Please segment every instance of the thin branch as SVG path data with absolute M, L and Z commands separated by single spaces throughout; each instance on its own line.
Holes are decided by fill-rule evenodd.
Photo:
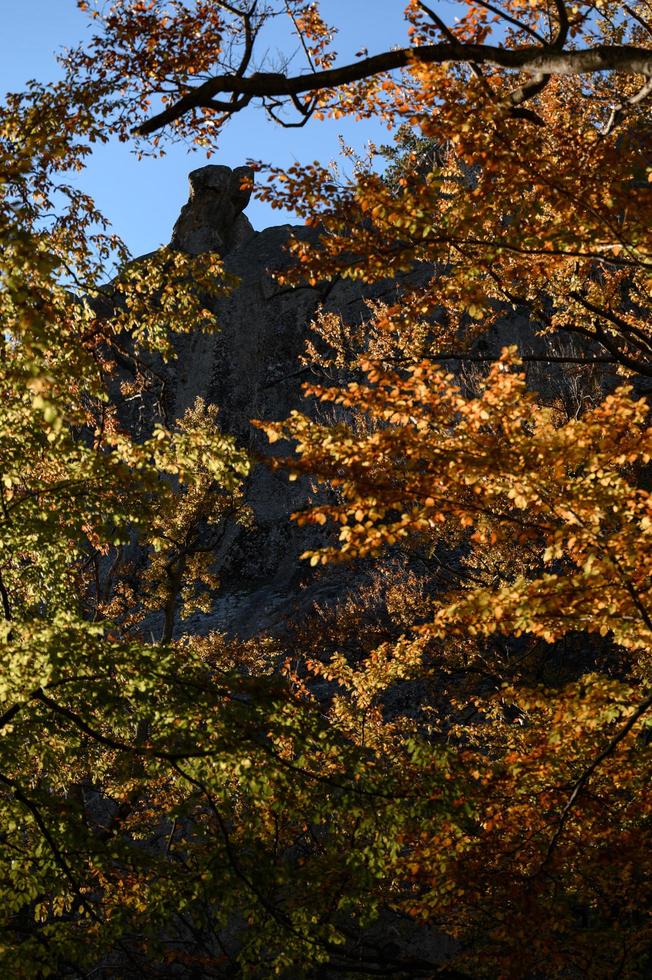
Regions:
M 648 34 L 652 37 L 652 28 L 649 23 L 642 18 L 629 4 L 623 3 L 623 8 L 627 14 L 639 23 Z
M 132 745 L 121 740 L 103 734 L 90 726 L 80 715 L 50 698 L 41 690 L 34 693 L 34 699 L 41 702 L 55 712 L 71 721 L 78 729 L 98 743 L 115 750 L 162 760 L 174 763 L 180 760 L 187 760 L 193 758 L 206 758 L 215 755 L 218 749 L 189 752 L 180 752 L 174 753 L 136 745 Z
M 605 319 L 620 330 L 624 334 L 633 334 L 638 341 L 638 347 L 642 346 L 652 351 L 652 334 L 648 336 L 645 332 L 624 320 L 612 311 L 596 305 L 591 302 L 576 291 L 571 291 L 569 294 L 572 299 L 597 316 Z
M 249 66 L 253 53 L 256 35 L 252 25 L 252 21 L 256 10 L 258 0 L 254 0 L 250 10 L 241 14 L 243 20 L 245 33 L 245 47 L 241 61 L 236 73 L 240 77 L 244 76 L 246 71 Z
M 543 46 L 548 46 L 545 38 L 528 25 L 521 22 L 516 18 L 507 13 L 486 0 L 476 0 L 476 3 L 491 12 L 518 29 L 523 31 L 529 35 Z
M 614 356 L 620 364 L 647 377 L 652 377 L 652 363 L 638 359 L 630 355 L 615 343 L 612 336 L 608 335 L 602 328 L 599 323 L 595 323 L 593 334 L 588 330 L 569 324 L 559 324 L 557 328 L 584 334 L 592 340 L 597 342 L 605 349 Z M 586 303 L 578 294 L 572 297 L 586 305 Z M 598 316 L 604 316 L 603 312 L 598 312 Z
M 652 95 L 652 72 L 647 72 L 646 80 L 642 87 L 633 95 L 624 102 L 614 107 L 606 124 L 602 131 L 603 136 L 608 136 L 622 119 L 627 109 L 636 106 Z
M 438 28 L 451 45 L 461 45 L 461 43 L 454 33 L 436 13 L 432 8 L 421 0 L 417 0 L 417 4 L 424 12 L 428 14 Z M 492 100 L 494 94 L 481 69 L 478 65 L 472 65 L 471 70 L 474 75 L 480 82 L 485 92 Z
M 95 910 L 89 903 L 87 899 L 81 892 L 80 887 L 73 874 L 59 847 L 48 828 L 37 805 L 25 795 L 16 782 L 0 773 L 0 782 L 12 790 L 14 798 L 20 803 L 31 813 L 34 820 L 49 848 L 57 865 L 68 881 L 81 905 L 95 922 L 101 923 L 101 919 Z
M 300 121 L 296 122 L 289 122 L 283 119 L 275 113 L 274 108 L 280 104 L 275 102 L 274 107 L 271 105 L 265 105 L 265 110 L 271 119 L 283 128 L 303 128 L 307 123 L 312 115 L 312 111 L 306 114 L 302 113 L 302 117 Z
M 312 72 L 316 74 L 316 68 L 313 61 L 312 56 L 304 38 L 303 33 L 300 29 L 293 13 L 289 5 L 288 0 L 285 0 L 285 8 L 287 13 L 293 24 L 303 49 Z
M 561 815 L 557 828 L 549 844 L 545 858 L 541 867 L 544 868 L 549 862 L 561 836 L 570 813 L 578 797 L 592 776 L 604 760 L 608 758 L 631 730 L 639 719 L 652 707 L 652 694 L 637 707 L 625 725 L 620 729 L 603 750 L 584 771 L 575 784 Z
M 613 364 L 618 362 L 614 356 L 602 356 L 588 357 L 564 355 L 535 355 L 519 354 L 519 359 L 524 362 L 543 363 L 562 363 L 586 365 L 601 364 Z M 493 363 L 499 361 L 499 356 L 491 354 L 477 354 L 461 352 L 423 355 L 425 359 L 431 361 L 441 361 L 456 360 L 481 363 L 486 362 Z M 417 357 L 388 358 L 392 361 L 415 361 L 420 359 L 421 355 Z
M 418 799 L 420 795 L 391 793 L 387 794 L 372 790 L 365 789 L 354 783 L 346 784 L 309 770 L 285 759 L 268 744 L 255 739 L 254 745 L 274 759 L 284 768 L 300 775 L 310 780 L 333 788 L 343 792 L 351 792 L 357 795 L 389 801 Z
M 8 623 L 13 619 L 9 594 L 4 583 L 1 571 L 0 572 L 0 595 L 5 619 Z
M 283 928 L 306 943 L 323 949 L 346 963 L 346 971 L 385 976 L 404 972 L 404 968 L 415 967 L 409 974 L 417 976 L 421 974 L 433 977 L 440 977 L 444 980 L 468 980 L 465 975 L 443 968 L 438 971 L 434 963 L 414 959 L 405 961 L 386 958 L 386 966 L 376 967 L 378 959 L 374 956 L 374 963 L 348 963 L 345 951 L 330 941 L 313 936 L 295 927 L 290 916 L 280 909 L 263 894 L 260 889 L 243 868 L 231 840 L 226 823 L 212 794 L 203 781 L 187 773 L 179 766 L 174 766 L 180 776 L 196 788 L 203 794 L 214 817 L 224 844 L 225 853 L 229 864 L 234 874 L 261 905 L 264 910 Z M 334 967 L 339 971 L 342 967 Z

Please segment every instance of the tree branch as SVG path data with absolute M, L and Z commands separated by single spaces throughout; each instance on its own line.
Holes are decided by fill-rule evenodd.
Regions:
M 516 18 L 510 15 L 503 10 L 486 0 L 476 0 L 477 4 L 493 13 L 502 20 L 511 24 L 519 30 L 528 34 L 545 47 L 547 43 L 545 39 L 535 30 L 528 25 L 520 21 Z
M 549 47 L 527 46 L 511 49 L 496 46 L 446 42 L 387 51 L 351 64 L 308 74 L 290 76 L 280 73 L 257 72 L 246 77 L 235 74 L 219 75 L 192 89 L 174 104 L 136 128 L 138 135 L 148 135 L 179 119 L 193 109 L 218 105 L 224 111 L 232 113 L 240 110 L 252 98 L 292 96 L 335 88 L 416 64 L 434 64 L 459 63 L 474 66 L 486 65 L 526 72 L 533 75 L 577 75 L 608 71 L 629 74 L 652 75 L 652 50 L 631 45 L 598 45 L 592 48 L 566 51 Z M 213 103 L 213 98 L 222 92 L 242 97 L 231 103 Z
M 636 106 L 652 95 L 652 73 L 648 72 L 646 77 L 646 81 L 637 92 L 624 102 L 614 107 L 606 124 L 602 132 L 603 137 L 609 135 L 622 119 L 627 109 Z
M 5 620 L 9 622 L 13 620 L 10 600 L 9 598 L 9 594 L 4 583 L 1 571 L 0 572 L 0 595 L 2 602 L 2 606 Z
M 435 11 L 422 0 L 417 0 L 417 4 L 433 21 L 437 27 L 450 44 L 457 47 L 460 43 L 455 35 L 443 20 L 437 15 Z M 481 68 L 477 65 L 472 65 L 471 70 L 482 86 L 485 92 L 493 99 L 493 91 L 483 75 Z
M 563 0 L 555 0 L 555 6 L 557 11 L 558 25 L 557 33 L 551 42 L 550 47 L 561 50 L 567 39 L 570 24 L 566 4 Z
M 102 921 L 93 907 L 82 892 L 78 883 L 60 848 L 46 825 L 39 808 L 30 798 L 25 795 L 19 785 L 12 779 L 0 773 L 0 782 L 12 790 L 14 798 L 30 812 L 50 851 L 57 866 L 68 881 L 81 905 L 92 919 L 98 923 Z
M 549 845 L 542 867 L 547 865 L 560 838 L 571 810 L 582 790 L 588 782 L 593 774 L 601 764 L 617 747 L 638 721 L 652 706 L 652 695 L 650 695 L 636 709 L 625 724 L 616 734 L 602 751 L 584 771 L 575 784 L 568 800 L 562 812 L 558 825 Z

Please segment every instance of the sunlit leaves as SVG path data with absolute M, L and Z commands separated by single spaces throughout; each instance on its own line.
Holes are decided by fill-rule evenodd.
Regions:
M 257 58 L 266 23 L 284 23 L 313 70 L 337 65 L 325 4 L 123 0 L 79 5 L 93 16 L 93 39 L 64 57 L 65 81 L 9 96 L 0 125 L 0 374 L 1 817 L 4 969 L 9 976 L 86 975 L 99 969 L 247 975 L 349 971 L 408 975 L 437 972 L 440 964 L 419 959 L 436 934 L 459 940 L 454 967 L 471 976 L 643 976 L 649 972 L 650 837 L 649 768 L 651 535 L 649 414 L 637 374 L 649 375 L 650 194 L 646 102 L 635 98 L 641 79 L 620 70 L 533 79 L 490 63 L 428 64 L 418 53 L 425 44 L 531 46 L 554 56 L 561 48 L 651 43 L 645 4 L 459 3 L 458 18 L 444 25 L 438 4 L 407 3 L 409 57 L 402 72 L 379 73 L 287 103 L 298 115 L 373 117 L 400 128 L 393 148 L 371 149 L 347 177 L 320 163 L 270 170 L 258 193 L 274 206 L 294 209 L 318 234 L 291 242 L 295 264 L 278 276 L 285 286 L 324 287 L 341 277 L 381 288 L 361 318 L 332 306 L 318 311 L 301 366 L 333 380 L 305 389 L 317 408 L 281 423 L 259 422 L 272 441 L 293 440 L 297 453 L 273 464 L 314 488 L 298 519 L 320 534 L 307 555 L 318 578 L 334 562 L 352 558 L 358 576 L 347 593 L 323 601 L 272 639 L 197 635 L 197 616 L 212 611 L 219 584 L 217 553 L 252 521 L 242 486 L 250 464 L 239 446 L 219 429 L 218 409 L 199 400 L 177 421 L 167 416 L 156 365 L 174 356 L 178 333 L 215 329 L 214 304 L 233 285 L 216 254 L 191 258 L 166 248 L 133 264 L 88 197 L 64 179 L 82 168 L 92 146 L 177 104 L 170 131 L 212 150 L 231 113 L 250 104 L 237 85 L 268 67 L 278 88 L 278 65 Z M 141 408 L 137 439 L 124 403 Z M 283 96 L 261 96 L 269 114 L 281 109 Z M 497 353 L 504 329 L 518 348 Z M 233 93 L 209 80 L 228 75 Z

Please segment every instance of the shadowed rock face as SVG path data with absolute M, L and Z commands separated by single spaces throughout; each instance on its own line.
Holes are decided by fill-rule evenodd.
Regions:
M 250 197 L 239 189 L 243 176 L 254 176 L 245 166 L 232 171 L 222 166 L 201 168 L 190 175 L 191 195 L 175 226 L 171 244 L 194 254 L 217 250 L 223 257 L 226 271 L 238 277 L 241 285 L 229 296 L 212 304 L 219 326 L 218 333 L 181 335 L 176 340 L 177 361 L 167 367 L 170 420 L 181 417 L 199 396 L 219 407 L 219 424 L 256 458 L 287 452 L 289 446 L 270 446 L 265 436 L 250 423 L 252 419 L 280 420 L 296 409 L 315 415 L 318 406 L 302 397 L 302 383 L 311 375 L 300 363 L 310 324 L 320 302 L 330 309 L 362 310 L 362 288 L 354 283 L 338 283 L 330 292 L 307 286 L 294 289 L 281 288 L 272 276 L 291 262 L 286 247 L 291 236 L 314 239 L 316 231 L 300 226 L 282 225 L 255 232 L 241 211 Z M 307 505 L 312 492 L 305 481 L 291 482 L 258 462 L 247 482 L 246 497 L 255 517 L 254 530 L 244 530 L 236 524 L 229 528 L 214 559 L 222 584 L 210 614 L 196 614 L 179 626 L 182 632 L 204 633 L 215 628 L 247 637 L 266 631 L 281 635 L 290 617 L 308 610 L 316 599 L 339 591 L 342 574 L 337 575 L 337 584 L 299 560 L 302 552 L 324 540 L 324 531 L 298 527 L 289 516 Z
M 220 165 L 209 165 L 189 173 L 190 195 L 174 227 L 171 243 L 173 247 L 192 254 L 216 251 L 223 255 L 244 243 L 253 233 L 253 228 L 243 212 L 250 200 L 251 189 L 242 190 L 243 181 L 253 183 L 253 169 L 244 166 L 233 169 Z
M 284 450 L 277 445 L 271 448 L 265 436 L 250 423 L 252 419 L 283 419 L 294 409 L 315 410 L 302 396 L 301 386 L 307 375 L 299 363 L 312 317 L 324 296 L 315 288 L 282 289 L 272 276 L 290 262 L 286 247 L 291 235 L 314 238 L 316 232 L 301 226 L 280 225 L 257 233 L 243 213 L 252 192 L 241 183 L 254 180 L 252 168 L 210 165 L 189 174 L 190 195 L 175 224 L 170 246 L 194 255 L 215 251 L 223 257 L 225 269 L 241 281 L 231 296 L 215 301 L 205 300 L 214 311 L 219 328 L 216 334 L 185 334 L 175 337 L 176 359 L 167 365 L 156 359 L 156 372 L 165 379 L 167 421 L 172 424 L 200 397 L 219 406 L 219 425 L 257 458 Z M 259 462 L 247 482 L 246 497 L 256 519 L 253 531 L 230 525 L 214 558 L 222 583 L 210 614 L 196 614 L 178 626 L 181 632 L 202 633 L 216 629 L 246 637 L 263 631 L 282 632 L 294 606 L 310 606 L 323 587 L 303 589 L 316 576 L 299 554 L 317 543 L 315 532 L 297 527 L 290 519 L 291 513 L 305 506 L 311 493 L 301 480 L 294 484 Z M 333 309 L 344 303 L 341 291 L 361 296 L 360 287 L 341 284 L 335 291 Z M 132 418 L 126 405 L 124 422 L 132 429 L 145 432 L 148 420 Z
M 289 447 L 280 443 L 270 446 L 265 436 L 250 423 L 252 419 L 281 420 L 295 408 L 314 418 L 330 421 L 329 410 L 302 395 L 302 382 L 314 379 L 313 369 L 300 364 L 311 321 L 319 307 L 340 314 L 351 323 L 369 316 L 365 300 L 382 298 L 393 303 L 406 281 L 425 281 L 435 271 L 425 265 L 399 278 L 366 285 L 350 280 L 336 280 L 328 285 L 281 288 L 272 275 L 287 266 L 290 260 L 286 247 L 291 236 L 313 240 L 318 232 L 304 226 L 280 225 L 256 233 L 243 213 L 251 192 L 240 188 L 245 177 L 253 182 L 253 171 L 246 167 L 207 166 L 190 173 L 190 196 L 174 227 L 171 246 L 192 254 L 214 251 L 223 256 L 226 271 L 238 277 L 241 285 L 229 296 L 211 303 L 220 329 L 216 334 L 182 334 L 175 339 L 176 362 L 156 365 L 166 384 L 166 406 L 171 424 L 200 397 L 219 406 L 219 424 L 256 458 L 288 453 Z M 299 528 L 289 517 L 309 504 L 316 494 L 307 481 L 291 482 L 258 462 L 247 483 L 246 496 L 256 519 L 253 531 L 230 526 L 214 558 L 222 583 L 211 614 L 196 614 L 180 626 L 182 632 L 204 633 L 214 628 L 247 637 L 266 631 L 282 637 L 288 620 L 307 613 L 316 601 L 328 602 L 355 584 L 356 572 L 345 565 L 318 571 L 299 559 L 303 551 L 325 544 L 329 531 L 312 526 Z M 523 314 L 509 310 L 478 345 L 485 353 L 497 354 L 503 345 L 519 342 L 520 348 L 543 353 L 546 343 Z M 534 379 L 536 388 L 552 391 L 559 377 L 546 366 L 546 373 Z M 125 423 L 135 428 L 136 420 L 125 416 Z

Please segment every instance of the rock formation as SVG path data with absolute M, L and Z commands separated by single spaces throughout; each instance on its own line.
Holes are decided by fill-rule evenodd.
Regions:
M 350 281 L 336 281 L 326 289 L 318 287 L 283 288 L 272 277 L 290 261 L 285 247 L 291 235 L 311 238 L 316 232 L 303 226 L 280 225 L 256 233 L 243 213 L 251 193 L 241 186 L 254 178 L 248 167 L 206 166 L 190 174 L 190 196 L 174 227 L 171 246 L 195 254 L 214 250 L 223 257 L 226 270 L 239 278 L 240 284 L 230 297 L 215 302 L 219 333 L 182 335 L 176 339 L 177 360 L 167 368 L 168 415 L 178 419 L 198 396 L 219 406 L 221 429 L 235 436 L 254 459 L 285 450 L 269 446 L 264 435 L 251 424 L 251 419 L 280 420 L 296 409 L 318 416 L 321 407 L 304 399 L 301 388 L 311 371 L 300 363 L 310 322 L 318 307 L 343 314 L 349 322 L 366 316 L 366 299 L 395 296 L 401 284 L 393 280 L 366 286 Z M 286 620 L 343 591 L 352 574 L 343 567 L 315 573 L 299 556 L 323 539 L 324 531 L 296 527 L 289 515 L 308 504 L 312 490 L 302 481 L 292 482 L 258 462 L 248 482 L 247 498 L 255 517 L 255 529 L 229 528 L 215 560 L 223 584 L 210 615 L 199 614 L 183 624 L 183 631 L 204 633 L 216 629 L 248 637 L 262 631 L 282 634 Z M 509 311 L 482 342 L 485 352 L 497 352 L 502 346 L 519 341 L 519 347 L 543 353 L 545 345 L 525 316 Z M 549 371 L 532 375 L 537 387 L 553 390 L 556 381 Z M 418 278 L 431 274 L 431 270 L 415 271 Z
M 243 212 L 250 199 L 254 172 L 244 165 L 233 170 L 227 166 L 209 165 L 194 171 L 189 175 L 190 195 L 188 202 L 182 209 L 174 228 L 171 243 L 173 247 L 193 254 L 214 251 L 225 254 L 242 245 L 253 233 L 253 228 Z
M 364 316 L 364 298 L 385 295 L 396 284 L 364 287 L 350 282 L 338 282 L 327 290 L 305 287 L 290 289 L 278 286 L 272 275 L 290 261 L 285 247 L 291 235 L 310 237 L 316 233 L 302 226 L 280 225 L 256 233 L 242 212 L 250 193 L 239 188 L 244 179 L 251 179 L 253 173 L 245 167 L 207 166 L 190 174 L 190 198 L 175 224 L 171 245 L 189 252 L 219 251 L 227 271 L 239 277 L 240 285 L 231 296 L 214 305 L 220 332 L 213 335 L 197 334 L 177 337 L 177 359 L 169 370 L 169 416 L 179 418 L 198 396 L 220 406 L 220 426 L 235 437 L 256 458 L 284 449 L 270 447 L 265 436 L 251 424 L 251 419 L 283 420 L 292 409 L 318 413 L 320 407 L 305 401 L 300 388 L 311 372 L 300 364 L 310 321 L 320 304 L 327 310 L 344 311 L 348 317 Z M 230 527 L 216 560 L 222 584 L 211 615 L 198 615 L 183 624 L 183 631 L 225 630 L 246 637 L 261 631 L 279 632 L 298 606 L 307 611 L 316 599 L 327 599 L 342 589 L 348 573 L 342 569 L 319 574 L 299 559 L 300 554 L 317 543 L 318 530 L 296 527 L 289 515 L 307 504 L 311 490 L 300 481 L 292 483 L 258 463 L 248 481 L 247 498 L 255 516 L 254 530 Z

